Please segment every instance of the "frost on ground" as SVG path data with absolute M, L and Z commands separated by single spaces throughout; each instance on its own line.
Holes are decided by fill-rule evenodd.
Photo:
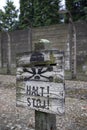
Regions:
M 1 75 L 0 76 L 0 130 L 31 130 L 35 129 L 34 111 L 32 110 L 27 110 L 26 108 L 22 108 L 16 107 L 16 81 L 15 76 Z M 87 82 L 75 81 L 66 81 L 66 91 L 65 108 L 65 115 L 63 116 L 56 116 L 56 122 L 57 130 L 87 130 Z

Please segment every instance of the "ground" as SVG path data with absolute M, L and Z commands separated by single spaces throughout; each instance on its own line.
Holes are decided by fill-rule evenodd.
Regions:
M 16 107 L 16 78 L 15 76 L 1 75 L 0 76 L 0 130 L 34 130 L 35 128 L 34 111 L 32 110 L 28 110 L 24 108 L 22 108 Z M 79 81 L 72 81 L 66 80 L 65 83 L 65 89 L 66 94 L 65 103 L 65 114 L 64 116 L 60 116 L 56 115 L 56 122 L 57 130 L 87 130 L 87 82 Z

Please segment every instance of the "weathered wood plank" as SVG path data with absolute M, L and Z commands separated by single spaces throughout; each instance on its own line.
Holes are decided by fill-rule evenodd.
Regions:
M 29 53 L 22 55 L 17 58 L 17 77 L 16 75 L 17 81 L 16 96 L 17 102 L 17 106 L 26 107 L 30 109 L 34 109 L 35 110 L 44 112 L 48 113 L 52 113 L 61 115 L 64 114 L 64 103 L 65 99 L 64 80 L 64 60 L 63 53 L 58 53 L 58 51 L 49 51 L 45 51 L 47 52 L 37 53 L 38 52 L 33 53 L 33 54 Z M 38 55 L 35 55 L 35 53 L 37 54 Z

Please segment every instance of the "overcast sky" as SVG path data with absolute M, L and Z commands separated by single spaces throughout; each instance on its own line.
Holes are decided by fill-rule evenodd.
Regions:
M 3 9 L 3 5 L 4 7 L 6 5 L 6 1 L 8 0 L 0 0 L 0 9 Z M 17 10 L 19 7 L 19 0 L 10 0 L 13 1 L 15 6 L 16 6 Z
M 0 0 L 0 9 L 3 9 L 3 6 L 7 5 L 6 4 L 6 0 Z M 19 7 L 19 0 L 10 0 L 13 1 L 15 6 L 16 6 L 17 10 Z M 63 2 L 62 1 L 63 5 L 65 0 L 62 0 Z

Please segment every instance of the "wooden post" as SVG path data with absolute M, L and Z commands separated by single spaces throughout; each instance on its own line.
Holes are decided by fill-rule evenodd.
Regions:
M 16 76 L 17 81 L 16 96 L 17 97 L 16 100 L 17 100 L 16 105 L 20 107 L 27 107 L 35 110 L 35 130 L 56 130 L 56 114 L 61 115 L 63 115 L 65 107 L 64 106 L 65 102 L 65 98 L 64 79 L 64 59 L 63 52 L 60 52 L 56 50 L 48 50 L 50 51 L 36 52 L 30 53 L 26 53 L 22 56 L 23 55 L 19 55 L 17 58 L 17 78 Z M 43 44 L 41 44 L 42 49 L 43 48 Z M 25 72 L 27 72 L 27 75 L 25 75 Z M 45 62 L 48 61 L 50 62 Z M 55 73 L 56 71 L 56 75 Z
M 50 114 L 38 111 L 35 110 L 35 130 L 56 130 L 56 116 L 54 114 Z

